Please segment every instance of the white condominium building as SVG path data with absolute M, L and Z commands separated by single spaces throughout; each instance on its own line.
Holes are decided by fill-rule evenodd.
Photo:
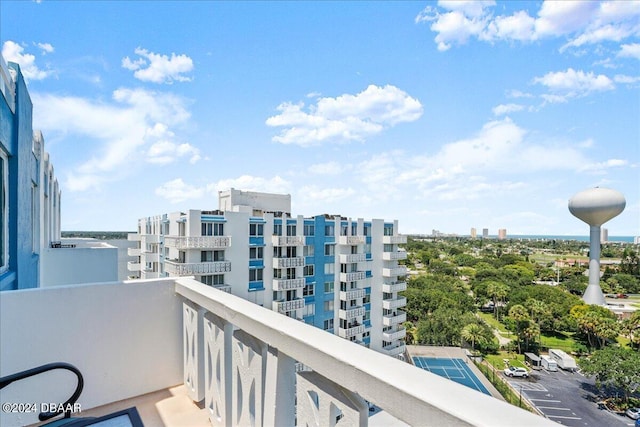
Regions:
M 191 210 L 144 218 L 138 220 L 138 232 L 129 236 L 129 240 L 139 241 L 139 247 L 128 251 L 130 255 L 139 257 L 139 261 L 128 263 L 133 275 L 144 279 L 164 277 L 193 276 L 202 283 L 212 286 L 391 356 L 403 356 L 405 331 L 402 324 L 406 319 L 406 313 L 400 309 L 406 305 L 406 298 L 397 294 L 406 289 L 406 267 L 398 265 L 398 260 L 406 259 L 406 253 L 397 246 L 406 242 L 406 236 L 398 235 L 398 221 L 352 219 L 339 216 L 321 215 L 312 217 L 290 216 L 290 195 L 248 192 L 232 189 L 219 194 L 220 210 L 210 211 Z

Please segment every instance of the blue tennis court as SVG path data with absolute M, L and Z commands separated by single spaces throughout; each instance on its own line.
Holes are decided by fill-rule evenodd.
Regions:
M 456 382 L 489 395 L 491 394 L 467 365 L 463 359 L 452 359 L 428 357 L 419 357 L 417 356 L 412 358 L 415 366 Z

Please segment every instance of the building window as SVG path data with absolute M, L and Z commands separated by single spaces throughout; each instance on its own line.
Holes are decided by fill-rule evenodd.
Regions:
M 369 225 L 364 225 L 364 236 L 370 236 L 371 234 L 371 230 L 370 232 L 371 226 Z
M 384 244 L 383 247 L 383 251 L 386 252 L 394 252 L 393 244 Z
M 224 251 L 222 250 L 216 250 L 214 251 L 201 251 L 201 262 L 213 262 L 224 261 Z
M 385 225 L 384 228 L 384 236 L 393 236 L 393 226 L 391 225 Z
M 333 329 L 334 325 L 334 319 L 326 319 L 328 320 L 324 320 L 323 327 L 324 331 L 325 330 Z
M 303 272 L 304 271 L 303 275 L 306 276 L 314 276 L 315 272 L 314 271 L 314 265 L 306 265 L 305 264 Z
M 334 309 L 334 301 L 325 301 L 324 304 L 324 311 L 333 311 Z
M 303 247 L 303 255 L 306 256 L 314 256 L 315 251 L 315 247 L 311 245 L 308 245 Z
M 224 236 L 224 223 L 219 223 L 203 222 L 201 225 L 201 236 Z
M 307 236 L 314 236 L 315 234 L 315 225 L 313 224 L 308 224 L 304 225 L 304 235 Z
M 303 317 L 315 315 L 315 305 L 313 304 L 308 304 L 310 305 L 305 305 L 303 309 Z
M 4 271 L 7 267 L 8 253 L 8 229 L 7 212 L 8 208 L 7 203 L 7 184 L 8 180 L 7 165 L 7 158 L 5 153 L 0 150 L 0 271 Z
M 280 236 L 282 236 L 282 225 L 280 224 L 274 224 L 273 235 Z
M 346 224 L 342 224 L 340 230 L 340 235 L 343 236 L 347 236 L 348 232 L 348 225 Z
M 205 284 L 210 286 L 219 285 L 224 285 L 224 276 L 223 274 L 219 274 L 217 275 L 212 275 L 202 276 L 200 277 L 200 281 Z
M 335 232 L 334 231 L 334 225 L 325 225 L 325 236 L 334 236 Z
M 286 235 L 289 236 L 296 236 L 296 225 L 287 225 L 286 228 Z
M 335 272 L 335 264 L 333 263 L 325 263 L 324 266 L 324 274 L 334 274 Z
M 250 247 L 249 252 L 250 250 L 250 259 L 263 259 L 263 247 Z
M 357 234 L 357 223 L 353 223 L 351 229 L 351 234 L 354 236 L 358 235 Z
M 249 227 L 249 235 L 252 236 L 263 236 L 264 234 L 264 225 L 262 224 L 250 224 Z
M 250 269 L 249 272 L 249 280 L 250 282 L 261 281 L 263 280 L 263 270 L 261 269 Z
M 325 256 L 333 256 L 335 253 L 335 246 L 331 244 L 327 245 L 325 245 L 325 249 L 324 252 Z
M 371 303 L 370 302 L 370 294 L 366 294 L 363 300 L 363 304 Z
M 325 282 L 324 287 L 324 292 L 326 293 L 330 293 L 334 292 L 334 282 Z
M 312 284 L 306 284 L 303 289 L 303 296 L 312 296 L 314 295 L 315 283 L 310 283 Z

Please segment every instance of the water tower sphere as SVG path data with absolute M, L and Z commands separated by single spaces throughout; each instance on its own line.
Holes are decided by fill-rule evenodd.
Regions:
M 620 192 L 611 189 L 595 187 L 578 193 L 569 200 L 569 209 L 572 214 L 581 220 L 592 226 L 599 226 L 618 215 L 623 211 L 626 205 L 626 201 L 624 197 Z

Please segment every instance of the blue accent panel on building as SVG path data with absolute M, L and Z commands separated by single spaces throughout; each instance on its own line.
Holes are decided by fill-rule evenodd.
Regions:
M 264 282 L 262 281 L 257 281 L 255 282 L 249 282 L 249 291 L 255 291 L 264 290 Z
M 255 223 L 266 224 L 266 220 L 264 218 L 258 217 L 250 217 L 249 220 L 250 223 Z
M 373 260 L 372 259 L 372 254 L 370 253 L 366 253 L 366 256 L 365 257 L 367 261 Z
M 371 270 L 367 270 L 365 271 L 366 275 L 366 278 L 370 278 L 372 277 L 372 273 Z
M 371 340 L 371 338 L 369 337 L 364 337 L 363 340 L 364 343 L 368 345 L 370 344 Z
M 214 215 L 201 215 L 201 221 L 204 222 L 227 222 L 226 218 L 224 216 Z
M 253 268 L 264 268 L 264 260 L 260 259 L 252 259 L 254 260 L 249 260 L 249 266 Z
M 365 327 L 370 328 L 371 326 L 371 321 L 369 320 L 365 320 L 363 323 Z
M 265 246 L 264 239 L 264 237 L 260 236 L 261 237 L 251 236 L 249 238 L 249 244 L 252 246 Z

